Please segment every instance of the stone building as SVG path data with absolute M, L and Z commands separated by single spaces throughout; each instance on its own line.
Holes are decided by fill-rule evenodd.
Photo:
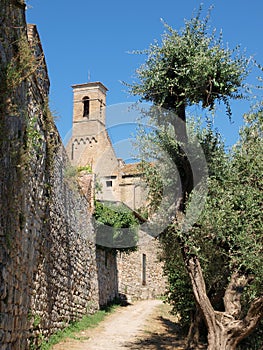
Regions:
M 134 210 L 139 208 L 144 202 L 146 195 L 145 187 L 142 181 L 140 172 L 135 164 L 127 164 L 121 159 L 117 158 L 106 128 L 106 93 L 108 89 L 100 82 L 91 82 L 84 84 L 73 85 L 73 112 L 72 135 L 66 147 L 72 165 L 79 166 L 88 166 L 96 176 L 96 180 L 100 186 L 100 191 L 97 195 L 97 199 L 105 200 L 120 201 L 124 203 Z
M 123 203 L 138 216 L 136 211 L 146 203 L 147 194 L 145 185 L 142 179 L 142 175 L 137 164 L 127 164 L 121 159 L 117 158 L 106 128 L 106 94 L 108 90 L 101 82 L 91 82 L 83 84 L 73 85 L 73 116 L 72 135 L 66 147 L 70 159 L 73 165 L 78 166 L 86 166 L 90 167 L 95 175 L 101 191 L 96 194 L 96 199 L 106 201 L 117 203 Z M 131 253 L 118 253 L 117 257 L 118 285 L 118 292 L 124 295 L 129 299 L 141 299 L 157 297 L 165 292 L 165 282 L 159 257 L 159 247 L 158 240 L 152 237 L 140 229 L 137 250 Z

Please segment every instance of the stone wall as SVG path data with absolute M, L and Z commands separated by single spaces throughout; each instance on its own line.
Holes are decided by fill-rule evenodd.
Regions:
M 1 4 L 1 43 L 0 47 L 1 81 L 1 98 L 0 103 L 1 115 L 0 146 L 0 244 L 0 338 L 1 350 L 24 350 L 38 346 L 46 338 L 69 322 L 95 310 L 99 307 L 98 277 L 93 229 L 90 222 L 89 208 L 86 197 L 80 193 L 77 182 L 71 175 L 66 154 L 50 114 L 47 103 L 49 84 L 43 53 L 35 26 L 29 26 L 28 35 L 34 54 L 34 58 L 25 41 L 27 33 L 23 2 L 3 0 Z
M 99 308 L 98 280 L 96 260 L 96 249 L 94 241 L 94 233 L 90 218 L 89 207 L 86 197 L 80 194 L 76 178 L 67 172 L 67 156 L 58 138 L 59 146 L 56 150 L 50 182 L 49 197 L 45 219 L 42 223 L 41 243 L 38 249 L 38 256 L 36 269 L 32 285 L 32 295 L 30 299 L 29 312 L 31 343 L 36 344 L 40 343 L 43 337 L 47 338 L 53 333 L 66 326 L 68 322 L 79 319 L 85 314 L 92 313 Z
M 119 297 L 118 284 L 117 258 L 116 252 L 109 250 L 102 249 L 98 247 L 96 253 L 97 258 L 98 280 L 99 298 L 99 302 L 100 306 L 104 306 L 111 301 Z
M 1 349 L 26 349 L 28 332 L 28 314 L 33 277 L 36 258 L 35 247 L 38 243 L 37 219 L 28 219 L 24 213 L 31 204 L 27 201 L 28 177 L 24 178 L 27 171 L 24 165 L 28 162 L 24 151 L 27 143 L 26 127 L 27 123 L 26 116 L 28 105 L 28 83 L 24 77 L 27 70 L 22 64 L 22 57 L 18 61 L 19 45 L 26 36 L 26 28 L 23 3 L 16 1 L 5 1 L 1 1 L 0 14 L 1 23 L 0 62 L 0 110 L 1 114 L 0 137 L 0 248 L 0 339 Z M 45 208 L 41 202 L 39 208 L 39 216 L 43 215 Z M 32 220 L 36 220 L 34 228 L 30 229 Z
M 129 253 L 118 253 L 118 258 L 117 262 L 118 266 L 118 275 L 119 293 L 126 297 L 130 301 L 156 298 L 162 296 L 166 289 L 166 279 L 163 275 L 163 265 L 160 259 L 160 248 L 158 240 L 150 236 L 143 231 L 139 231 L 139 244 L 136 251 Z

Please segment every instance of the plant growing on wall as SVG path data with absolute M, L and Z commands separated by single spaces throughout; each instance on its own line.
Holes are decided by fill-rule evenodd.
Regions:
M 139 223 L 135 217 L 133 212 L 124 205 L 118 205 L 110 203 L 105 204 L 96 200 L 95 205 L 95 209 L 93 217 L 95 226 L 96 236 L 96 241 L 98 245 L 106 249 L 114 249 L 122 251 L 131 251 L 136 249 L 137 239 L 137 235 Z

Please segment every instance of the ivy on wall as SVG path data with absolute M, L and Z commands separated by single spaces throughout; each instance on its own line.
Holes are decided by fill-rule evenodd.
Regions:
M 95 210 L 93 216 L 95 222 L 94 225 L 96 232 L 96 239 L 97 245 L 105 249 L 124 251 L 135 251 L 138 239 L 138 234 L 139 222 L 132 211 L 124 205 L 119 203 L 117 205 L 114 203 L 109 203 L 105 204 L 96 200 L 95 205 Z

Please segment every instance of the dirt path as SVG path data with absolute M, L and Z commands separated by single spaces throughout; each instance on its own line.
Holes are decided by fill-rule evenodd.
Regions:
M 183 349 L 182 344 L 176 337 L 175 329 L 175 325 L 171 319 L 173 317 L 169 313 L 168 306 L 163 304 L 160 300 L 147 300 L 135 303 L 135 304 L 120 308 L 115 312 L 107 317 L 99 326 L 94 329 L 89 329 L 79 334 L 80 340 L 67 340 L 64 342 L 56 345 L 51 349 L 56 350 L 108 350 L 147 349 L 161 349 L 165 350 L 176 349 Z

